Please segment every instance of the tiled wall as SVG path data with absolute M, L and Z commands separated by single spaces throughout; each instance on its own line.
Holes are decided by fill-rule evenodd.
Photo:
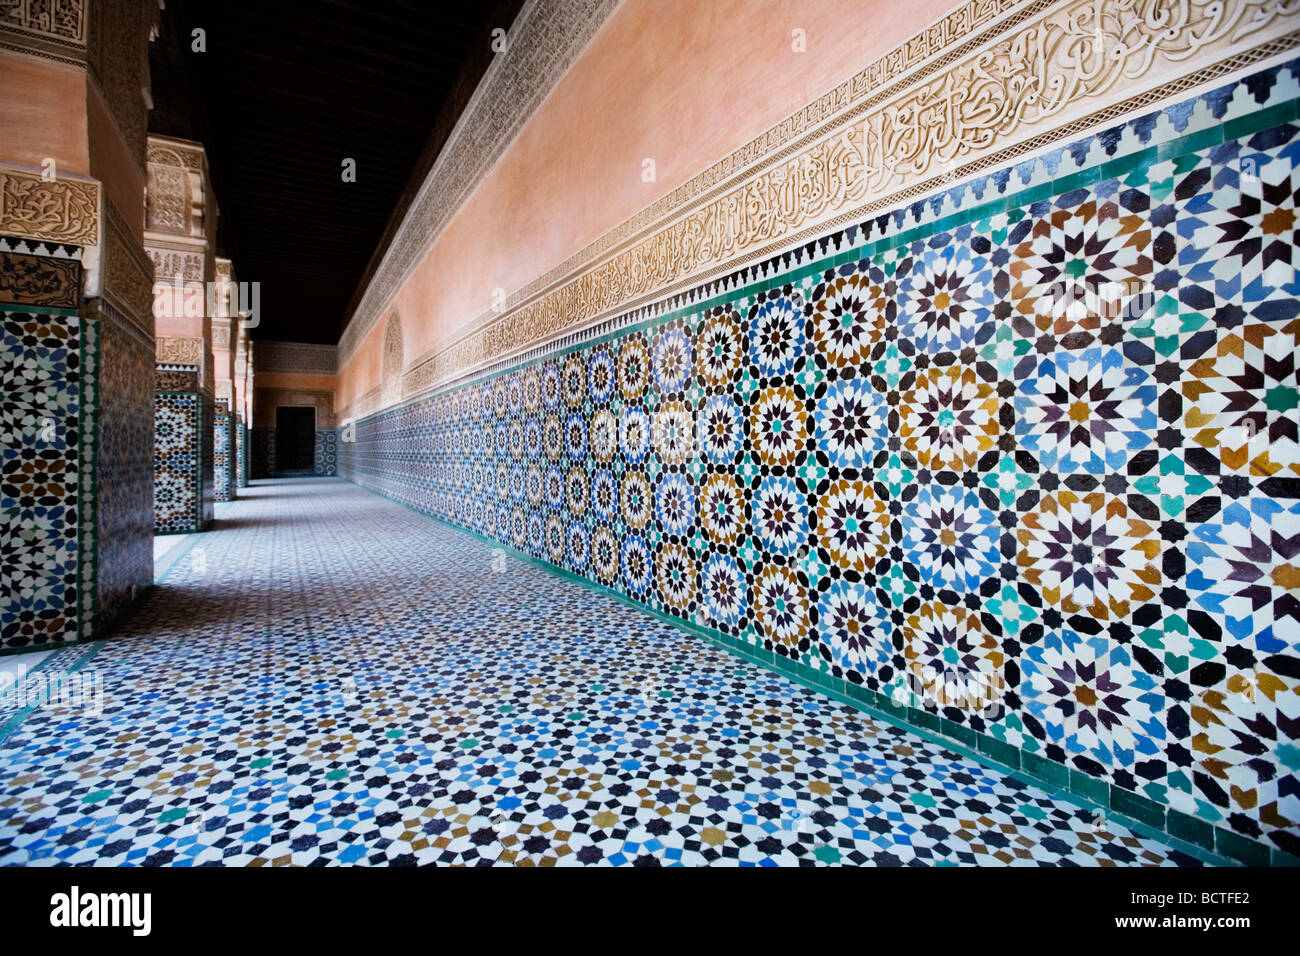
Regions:
M 212 420 L 205 415 L 205 397 L 199 392 L 159 391 L 155 393 L 154 438 L 154 520 L 156 533 L 186 533 L 202 530 L 211 516 L 205 516 L 204 501 L 205 488 L 204 461 L 210 461 L 211 451 L 204 452 L 206 428 L 204 423 Z M 209 472 L 206 481 L 210 509 L 212 479 Z
M 97 541 L 99 586 L 96 631 L 111 625 L 133 598 L 153 583 L 153 448 L 154 344 L 106 303 L 99 308 L 101 336 L 100 377 L 100 424 L 97 457 L 98 534 Z
M 216 489 L 215 484 L 215 462 L 214 445 L 210 423 L 215 420 L 216 408 L 213 398 L 207 394 L 200 395 L 202 407 L 202 422 L 204 430 L 199 433 L 204 437 L 199 447 L 200 486 L 201 490 L 200 507 L 200 528 L 208 528 L 215 516 Z
M 1297 65 L 1289 65 L 1076 142 L 833 235 L 803 249 L 625 319 L 588 344 L 363 420 L 341 450 L 341 473 L 358 483 L 721 635 L 806 676 L 1187 837 L 1300 850 L 1296 739 L 1300 728 L 1300 518 L 1298 209 Z
M 4 421 L 4 476 L 0 504 L 6 530 L 0 536 L 0 561 L 5 577 L 0 592 L 0 650 L 69 641 L 104 633 L 134 596 L 152 583 L 152 397 L 154 388 L 153 342 L 103 298 L 82 304 L 81 250 L 74 246 L 0 237 L 0 297 L 30 311 L 5 313 L 4 355 L 0 356 L 0 421 Z M 43 302 L 49 312 L 34 311 Z
M 276 461 L 276 430 L 272 428 L 253 428 L 248 433 L 251 450 L 250 460 L 251 478 L 272 478 L 280 475 Z M 315 433 L 313 474 L 321 476 L 334 476 L 338 474 L 338 429 L 317 429 Z
M 238 420 L 235 425 L 236 459 L 236 481 L 238 489 L 248 487 L 250 473 L 248 449 L 248 436 L 246 423 Z
M 317 475 L 326 476 L 333 476 L 337 475 L 338 457 L 338 430 L 326 429 L 318 429 L 315 434 L 315 447 L 314 470 Z
M 74 315 L 12 311 L 0 306 L 0 563 L 0 650 L 71 641 L 90 634 L 91 618 L 82 607 L 93 608 L 95 575 L 93 477 L 97 324 Z
M 275 474 L 276 467 L 275 428 L 255 427 L 249 430 L 250 446 L 250 477 L 256 479 L 269 478 Z
M 233 451 L 234 441 L 234 423 L 233 414 L 219 410 L 214 415 L 213 434 L 214 489 L 215 501 L 224 502 L 233 500 L 236 486 Z

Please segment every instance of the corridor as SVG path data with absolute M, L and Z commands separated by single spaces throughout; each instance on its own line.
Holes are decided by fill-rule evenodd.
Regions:
M 27 677 L 27 689 L 45 673 L 63 673 L 84 692 L 67 706 L 33 706 L 19 685 L 0 702 L 0 864 L 290 865 L 385 864 L 494 865 L 1170 865 L 1220 861 L 1138 835 L 1118 822 L 774 674 L 627 605 L 341 480 L 328 478 L 255 482 L 237 501 L 221 506 L 212 530 L 190 538 L 142 607 L 116 637 L 55 652 Z

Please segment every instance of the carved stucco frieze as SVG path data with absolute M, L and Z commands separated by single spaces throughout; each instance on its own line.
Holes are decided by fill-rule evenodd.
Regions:
M 886 87 L 919 80 L 941 69 L 945 62 L 979 46 L 984 38 L 1051 6 L 1052 0 L 969 0 L 941 20 L 711 166 L 603 235 L 562 263 L 515 293 L 509 304 L 521 301 L 561 280 L 715 190 L 724 188 L 742 174 L 754 169 L 794 141 L 815 134 L 819 127 L 832 124 L 850 107 L 878 102 Z
M 1050 4 L 1050 0 L 969 0 L 936 23 L 676 189 L 588 246 L 548 276 L 540 277 L 535 286 L 549 285 L 554 276 L 595 258 L 646 225 L 681 208 L 687 202 L 741 172 L 844 109 L 904 75 L 1002 17 L 1021 18 Z M 446 171 L 435 164 L 340 340 L 340 359 L 345 362 L 383 314 L 386 304 L 456 212 L 462 200 L 449 185 L 474 166 L 455 155 L 461 145 L 459 124 L 444 153 L 452 158 Z M 575 4 L 563 11 L 584 29 L 569 24 L 558 35 L 536 31 L 538 23 L 557 14 L 532 3 L 521 12 L 516 24 L 543 65 L 569 63 L 613 10 L 613 5 L 601 3 L 584 10 Z M 465 143 L 483 136 L 473 131 L 484 123 L 491 129 L 504 129 L 506 117 L 515 123 L 527 118 L 540 100 L 526 101 L 517 87 L 487 77 L 463 119 Z M 562 73 L 536 76 L 523 90 L 548 92 Z M 568 43 L 572 49 L 546 54 L 543 43 Z M 479 166 L 476 186 L 492 163 Z
M 156 360 L 157 364 L 203 366 L 205 347 L 202 337 L 159 336 L 156 341 Z
M 183 280 L 203 281 L 204 255 L 200 252 L 184 252 L 149 246 L 145 248 L 153 263 L 157 280 L 161 282 L 169 282 L 179 275 Z
M 3 167 L 0 171 L 0 234 L 95 247 L 99 243 L 101 191 L 99 182 L 64 178 L 45 180 L 41 174 Z
M 0 302 L 19 307 L 76 309 L 81 305 L 84 250 L 78 246 L 38 241 L 0 235 Z
M 146 159 L 147 184 L 146 231 L 170 236 L 203 239 L 210 232 L 206 159 L 203 148 L 199 144 L 150 136 Z
M 86 0 L 0 0 L 0 48 L 15 50 L 64 62 L 85 63 L 87 31 Z
M 154 329 L 153 310 L 154 263 L 139 242 L 114 204 L 106 198 L 104 205 L 105 217 L 102 290 L 105 297 L 144 334 L 152 337 Z
M 1076 131 L 1070 125 L 1105 107 L 1118 114 L 1159 100 L 1170 79 L 1213 70 L 1228 56 L 1240 62 L 1249 50 L 1266 52 L 1296 29 L 1300 0 L 1191 0 L 1176 4 L 1154 0 L 1077 0 L 1073 2 L 1024 4 L 1000 19 L 974 47 L 967 43 L 886 90 L 870 82 L 850 83 L 845 109 L 807 135 L 707 192 L 668 221 L 616 247 L 582 271 L 511 297 L 503 313 L 486 312 L 453 340 L 418 358 L 404 377 L 408 396 L 644 301 L 740 264 L 739 256 L 767 255 L 813 232 L 850 219 L 1017 155 L 1029 142 L 1039 146 Z M 1005 4 L 988 4 L 989 15 L 1005 13 Z
M 151 138 L 146 157 L 148 163 L 174 166 L 202 173 L 204 165 L 204 153 L 201 147 L 196 144 L 190 144 L 177 140 L 164 140 L 160 138 Z
M 85 43 L 84 0 L 0 0 L 0 28 L 19 31 L 45 37 L 56 37 L 64 40 Z
M 336 350 L 334 346 L 317 344 L 273 341 L 259 341 L 254 368 L 258 371 L 312 374 L 335 374 L 337 370 Z M 252 341 L 248 345 L 251 354 Z

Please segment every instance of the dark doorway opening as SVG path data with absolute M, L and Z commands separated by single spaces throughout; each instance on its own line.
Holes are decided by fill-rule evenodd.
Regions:
M 276 471 L 280 474 L 314 473 L 315 460 L 315 407 L 278 407 L 276 413 Z

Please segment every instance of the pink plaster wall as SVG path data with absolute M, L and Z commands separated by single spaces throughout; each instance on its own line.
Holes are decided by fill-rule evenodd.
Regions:
M 142 237 L 144 173 L 141 157 L 133 157 L 95 84 L 89 79 L 84 69 L 7 51 L 0 51 L 0 161 L 39 168 L 47 157 L 54 160 L 57 174 L 89 175 L 101 181 L 105 192 L 119 209 L 138 240 Z
M 338 372 L 338 392 L 336 396 L 336 407 L 343 409 L 367 391 L 380 383 L 382 376 L 382 345 L 385 321 L 381 320 L 369 332 L 350 360 L 344 363 Z
M 134 156 L 96 85 L 87 79 L 86 119 L 90 148 L 90 172 L 103 183 L 104 189 L 119 210 L 138 241 L 143 241 L 145 173 L 142 156 Z
M 216 382 L 234 381 L 235 353 L 233 349 L 224 349 L 213 346 L 214 367 L 214 378 Z
M 154 299 L 155 333 L 160 337 L 184 337 L 203 338 L 211 342 L 211 320 L 206 314 L 206 299 L 201 291 L 183 288 L 178 293 L 174 285 L 164 278 L 155 280 Z
M 140 159 L 132 156 L 99 91 L 82 68 L 39 60 L 33 57 L 0 50 L 0 160 L 39 168 L 47 157 L 55 160 L 56 172 L 92 176 L 99 179 L 139 239 L 143 229 L 143 200 L 144 174 Z
M 336 375 L 307 373 L 283 372 L 264 372 L 258 372 L 256 386 L 260 388 L 319 390 L 330 391 L 336 389 L 337 379 Z
M 454 219 L 394 299 L 401 313 L 407 362 L 436 345 L 490 306 L 495 287 L 511 292 L 558 265 L 582 247 L 904 41 L 957 5 L 956 0 L 910 0 L 906 3 L 847 0 L 624 0 Z M 339 403 L 343 407 L 380 382 L 383 326 L 380 322 L 341 372 Z M 642 182 L 642 159 L 655 159 L 656 182 Z M 806 52 L 792 51 L 792 30 L 805 30 Z
M 0 50 L 0 160 L 39 168 L 46 157 L 54 158 L 57 170 L 86 175 L 90 173 L 89 148 L 86 121 L 87 82 L 84 70 L 77 67 L 45 61 L 17 53 Z

